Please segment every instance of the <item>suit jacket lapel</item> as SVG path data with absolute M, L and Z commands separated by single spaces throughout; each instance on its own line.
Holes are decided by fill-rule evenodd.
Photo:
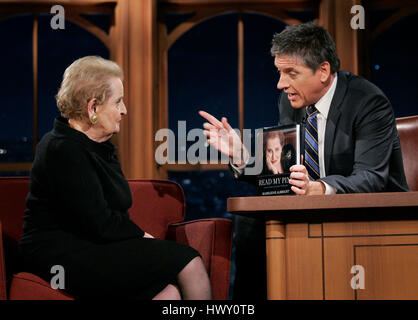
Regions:
M 329 171 L 331 160 L 332 150 L 334 143 L 335 131 L 338 124 L 339 119 L 341 115 L 340 107 L 347 90 L 347 76 L 349 76 L 348 72 L 338 71 L 338 80 L 337 85 L 331 104 L 327 119 L 325 136 L 324 143 L 324 147 L 325 167 L 326 175 L 329 175 Z

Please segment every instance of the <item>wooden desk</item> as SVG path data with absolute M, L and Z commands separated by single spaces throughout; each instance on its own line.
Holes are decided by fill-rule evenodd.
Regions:
M 228 198 L 227 208 L 230 213 L 262 219 L 266 220 L 266 236 L 268 299 L 418 299 L 418 192 L 398 193 L 350 194 L 319 196 L 269 196 Z M 364 288 L 352 289 L 353 276 L 361 277 L 361 271 L 350 271 L 355 264 L 364 267 Z

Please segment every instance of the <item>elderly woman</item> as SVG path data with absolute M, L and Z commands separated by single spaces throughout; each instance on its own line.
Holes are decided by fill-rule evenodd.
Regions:
M 45 135 L 39 143 L 31 172 L 31 181 L 24 221 L 24 232 L 19 244 L 23 270 L 33 272 L 48 281 L 52 276 L 51 269 L 54 265 L 63 266 L 65 273 L 65 290 L 77 298 L 124 296 L 137 299 L 175 299 L 181 297 L 185 299 L 211 299 L 211 291 L 209 279 L 199 253 L 190 247 L 169 241 L 155 239 L 130 220 L 128 210 L 132 203 L 130 190 L 115 153 L 115 148 L 109 140 L 119 129 L 121 120 L 127 113 L 123 100 L 123 73 L 116 63 L 97 57 L 90 56 L 76 60 L 65 71 L 62 83 L 56 98 L 61 115 L 55 121 L 53 130 Z

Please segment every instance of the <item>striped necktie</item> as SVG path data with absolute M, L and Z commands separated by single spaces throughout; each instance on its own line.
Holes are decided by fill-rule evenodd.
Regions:
M 314 181 L 320 178 L 319 162 L 318 151 L 318 140 L 317 117 L 318 111 L 313 104 L 307 107 L 307 120 L 305 130 L 305 152 L 304 161 L 310 180 Z

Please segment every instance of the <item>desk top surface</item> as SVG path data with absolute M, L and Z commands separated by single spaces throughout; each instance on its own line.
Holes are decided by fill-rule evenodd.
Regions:
M 241 197 L 229 198 L 227 202 L 227 211 L 234 214 L 255 216 L 257 214 L 278 215 L 293 212 L 309 212 L 346 211 L 355 212 L 355 209 L 362 209 L 362 211 L 373 208 L 375 212 L 390 208 L 392 212 L 396 213 L 396 209 L 406 208 L 409 214 L 415 212 L 418 220 L 418 192 L 390 192 L 386 193 L 372 193 L 350 194 L 321 195 L 315 196 L 273 196 Z

